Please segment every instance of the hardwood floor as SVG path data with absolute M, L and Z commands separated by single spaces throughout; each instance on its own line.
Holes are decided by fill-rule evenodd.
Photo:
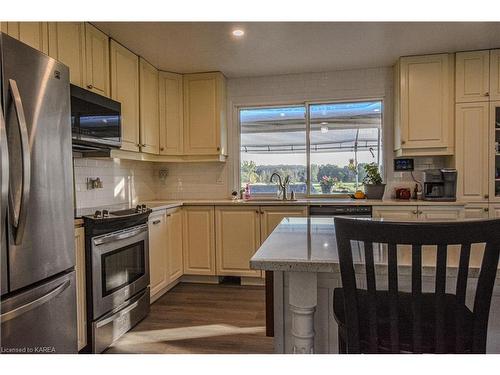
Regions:
M 265 336 L 265 291 L 263 287 L 244 286 L 227 284 L 214 285 L 200 284 L 179 284 L 152 305 L 150 314 L 144 320 L 114 343 L 105 353 L 170 353 L 201 354 L 205 353 L 220 354 L 260 354 L 273 353 L 273 338 Z

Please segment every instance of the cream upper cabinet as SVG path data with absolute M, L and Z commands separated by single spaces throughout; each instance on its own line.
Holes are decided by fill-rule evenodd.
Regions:
M 487 202 L 489 197 L 489 123 L 489 103 L 477 103 L 464 103 L 456 105 L 456 167 L 458 172 L 457 195 L 459 199 L 469 202 L 479 202 L 483 201 Z
M 489 208 L 488 204 L 467 204 L 464 211 L 464 218 L 467 219 L 485 219 L 489 218 Z
M 215 237 L 214 216 L 214 206 L 187 206 L 183 208 L 183 250 L 184 273 L 190 275 L 216 275 Z
M 418 206 L 382 206 L 376 207 L 375 205 L 372 209 L 372 218 L 383 219 L 389 221 L 414 221 L 418 219 Z
M 436 54 L 436 55 L 401 57 L 395 68 L 395 150 L 397 156 L 442 155 L 453 155 L 454 151 L 454 83 L 454 58 L 452 54 Z
M 159 151 L 160 155 L 181 155 L 183 152 L 183 80 L 182 75 L 173 73 L 163 72 L 159 72 L 159 100 L 160 128 L 159 132 L 160 136 L 160 146 Z
M 175 208 L 167 211 L 167 256 L 168 278 L 170 283 L 176 280 L 183 275 L 183 229 L 182 231 L 183 223 L 183 212 L 181 208 Z
M 85 256 L 85 243 L 84 228 L 80 227 L 75 229 L 75 258 L 76 264 L 75 263 L 76 278 L 76 296 L 77 328 L 77 336 L 78 350 L 80 350 L 87 345 L 87 326 L 86 303 L 86 279 Z
M 111 54 L 110 58 L 111 62 L 111 98 L 121 103 L 122 127 L 122 149 L 130 151 L 139 151 L 139 60 L 138 56 L 116 42 L 112 39 L 110 48 Z
M 216 72 L 213 73 L 185 74 L 184 80 L 184 154 L 189 155 L 227 155 L 226 104 L 226 82 L 224 76 L 220 73 Z
M 490 94 L 490 100 L 500 100 L 500 49 L 490 50 L 490 82 L 489 86 Z
M 86 65 L 86 77 L 85 88 L 101 95 L 109 97 L 110 95 L 110 59 L 109 40 L 108 36 L 89 23 L 85 23 L 85 43 Z
M 59 61 L 68 66 L 70 71 L 70 82 L 75 85 L 85 88 L 86 78 L 85 37 L 85 24 L 82 22 L 49 22 L 49 55 Z
M 158 70 L 142 58 L 140 58 L 139 68 L 140 86 L 140 137 L 141 151 L 152 154 L 159 154 L 159 91 Z
M 47 22 L 2 22 L 1 31 L 42 52 L 47 54 L 49 50 L 48 33 L 48 26 Z
M 489 89 L 490 81 L 489 77 L 490 65 L 490 54 L 489 50 L 480 51 L 462 52 L 456 54 L 456 70 L 455 93 L 455 101 L 458 103 L 480 102 L 489 100 Z
M 250 276 L 261 277 L 261 270 L 250 270 L 250 259 L 260 246 L 260 213 L 259 206 L 247 207 L 234 207 L 223 206 L 215 208 L 216 246 L 217 275 L 232 276 Z
M 153 296 L 159 292 L 168 285 L 169 281 L 168 275 L 167 250 L 168 239 L 167 232 L 167 220 L 165 210 L 151 213 L 149 220 L 149 252 L 150 274 L 150 295 Z
M 271 233 L 285 217 L 303 217 L 307 216 L 307 207 L 303 206 L 260 206 L 261 222 L 261 242 L 264 242 Z

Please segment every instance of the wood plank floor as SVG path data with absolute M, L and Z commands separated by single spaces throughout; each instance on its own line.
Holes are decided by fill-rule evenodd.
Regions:
M 206 353 L 225 354 L 258 354 L 273 353 L 273 338 L 265 337 L 265 291 L 263 287 L 244 286 L 229 284 L 210 285 L 204 284 L 187 284 L 181 283 L 151 305 L 151 312 L 144 320 L 114 343 L 105 353 L 169 353 L 202 354 Z

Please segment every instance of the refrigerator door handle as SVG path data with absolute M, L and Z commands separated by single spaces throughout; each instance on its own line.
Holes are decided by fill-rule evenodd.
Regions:
M 11 193 L 10 198 L 11 212 L 13 216 L 13 225 L 15 229 L 14 243 L 17 245 L 21 244 L 24 232 L 27 216 L 27 211 L 30 193 L 31 159 L 29 144 L 29 138 L 23 105 L 16 80 L 9 79 L 9 86 L 13 99 L 20 133 L 22 154 L 22 184 L 20 204 L 18 213 L 15 212 L 15 202 Z
M 0 214 L 1 218 L 0 222 L 2 222 L 0 229 L 0 238 L 4 238 L 3 237 L 4 226 L 3 221 L 6 217 L 9 182 L 9 162 L 8 145 L 5 124 L 4 116 L 0 105 L 0 149 L 1 187 L 0 206 L 1 210 Z
M 10 311 L 0 315 L 0 323 L 4 323 L 20 316 L 46 303 L 56 297 L 71 285 L 71 280 L 66 280 L 66 281 L 48 293 L 28 303 L 21 306 Z

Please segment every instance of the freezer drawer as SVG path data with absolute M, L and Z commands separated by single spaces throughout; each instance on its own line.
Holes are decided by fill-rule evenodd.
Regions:
M 0 349 L 2 353 L 77 353 L 76 297 L 75 280 L 75 270 L 35 287 L 14 296 L 1 301 L 1 310 Z

